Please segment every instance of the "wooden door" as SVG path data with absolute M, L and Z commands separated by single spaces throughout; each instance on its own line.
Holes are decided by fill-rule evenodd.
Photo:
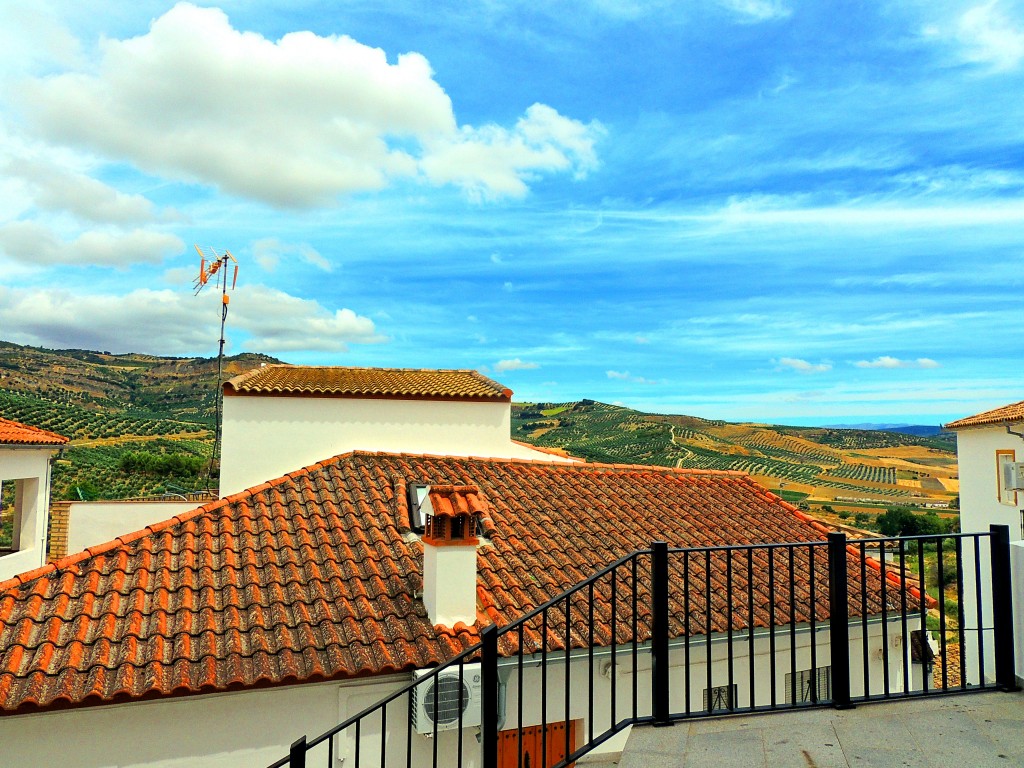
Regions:
M 499 732 L 498 749 L 498 768 L 549 768 L 566 757 L 566 722 L 547 724 L 545 738 L 543 726 L 524 727 L 521 732 L 518 728 Z M 575 721 L 570 721 L 568 725 L 570 752 L 576 748 L 575 735 Z M 542 752 L 546 746 L 546 759 Z M 522 755 L 520 760 L 520 743 Z

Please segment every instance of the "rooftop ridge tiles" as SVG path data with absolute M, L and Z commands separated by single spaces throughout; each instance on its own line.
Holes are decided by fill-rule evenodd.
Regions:
M 421 458 L 437 460 L 470 461 L 491 464 L 523 464 L 533 466 L 582 469 L 587 468 L 626 470 L 640 470 L 666 474 L 688 475 L 751 477 L 748 473 L 738 470 L 722 470 L 698 468 L 670 467 L 657 465 L 639 464 L 588 462 L 577 463 L 520 457 L 466 456 L 456 456 L 448 454 L 415 453 L 401 452 L 373 451 L 355 449 L 337 455 L 332 459 L 340 459 L 349 456 L 389 457 L 400 458 Z
M 351 397 L 382 397 L 472 400 L 512 399 L 512 390 L 473 369 L 439 369 L 293 365 L 288 364 L 271 364 L 252 369 L 228 380 L 223 387 L 225 394 L 332 394 Z M 278 371 L 285 371 L 336 374 L 337 381 L 300 381 L 296 383 L 273 381 L 273 374 Z M 450 381 L 444 383 L 443 378 L 457 376 L 474 381 L 474 386 L 456 386 Z M 369 378 L 364 381 L 351 381 L 352 376 L 365 375 Z M 412 375 L 422 377 L 414 382 L 400 380 Z M 265 376 L 272 380 L 264 384 L 252 383 Z M 422 381 L 423 377 L 435 377 L 435 381 Z M 393 380 L 386 381 L 389 374 Z
M 954 420 L 943 425 L 945 429 L 955 429 L 996 425 L 1004 423 L 1017 422 L 1024 420 L 1024 400 L 984 411 L 980 413 Z

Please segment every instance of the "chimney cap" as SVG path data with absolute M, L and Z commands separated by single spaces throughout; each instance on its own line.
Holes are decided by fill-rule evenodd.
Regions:
M 488 506 L 482 497 L 478 487 L 473 485 L 430 485 L 420 507 L 424 517 L 424 541 L 436 545 L 442 544 L 449 545 L 455 544 L 474 545 L 478 542 L 476 534 L 478 522 L 488 510 Z

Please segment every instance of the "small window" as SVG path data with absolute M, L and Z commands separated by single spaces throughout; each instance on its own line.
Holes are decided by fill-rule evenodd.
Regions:
M 407 496 L 410 524 L 411 528 L 418 533 L 423 533 L 425 522 L 421 507 L 423 501 L 426 497 L 429 489 L 429 485 L 409 483 L 407 486 Z
M 800 703 L 815 703 L 821 701 L 831 700 L 831 666 L 817 668 L 813 670 L 801 670 L 796 673 L 795 690 L 794 689 L 794 677 L 792 673 L 785 673 L 785 695 L 787 704 Z
M 1014 463 L 1015 459 L 1015 450 L 996 450 L 997 488 L 997 496 L 1000 503 L 1008 505 L 1016 505 L 1017 501 L 1017 493 L 1009 487 L 1008 479 L 1009 475 L 1008 469 L 1010 464 Z
M 731 686 L 726 685 L 713 687 L 709 689 L 704 689 L 703 696 L 704 710 L 709 712 L 718 711 L 730 711 L 734 709 L 737 695 L 737 686 L 734 684 Z

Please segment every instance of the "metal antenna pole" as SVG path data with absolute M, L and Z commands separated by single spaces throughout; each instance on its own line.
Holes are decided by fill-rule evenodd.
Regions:
M 222 266 L 222 276 L 221 280 L 222 290 L 222 307 L 219 346 L 217 383 L 216 404 L 215 443 L 211 461 L 211 475 L 213 466 L 218 466 L 218 475 L 222 432 L 223 373 L 223 361 L 225 342 L 225 327 L 228 310 L 227 281 L 227 255 L 221 258 Z
M 220 272 L 220 276 L 216 278 L 214 284 L 221 288 L 222 302 L 218 357 L 215 403 L 215 441 L 207 473 L 206 481 L 209 488 L 215 466 L 219 471 L 222 437 L 223 395 L 223 368 L 225 341 L 225 330 L 229 304 L 227 268 L 230 262 L 235 262 L 231 290 L 234 290 L 238 275 L 238 263 L 229 251 L 209 248 L 207 253 L 197 244 L 195 248 L 201 258 L 199 275 L 194 282 L 195 291 L 197 295 L 207 283 Z

